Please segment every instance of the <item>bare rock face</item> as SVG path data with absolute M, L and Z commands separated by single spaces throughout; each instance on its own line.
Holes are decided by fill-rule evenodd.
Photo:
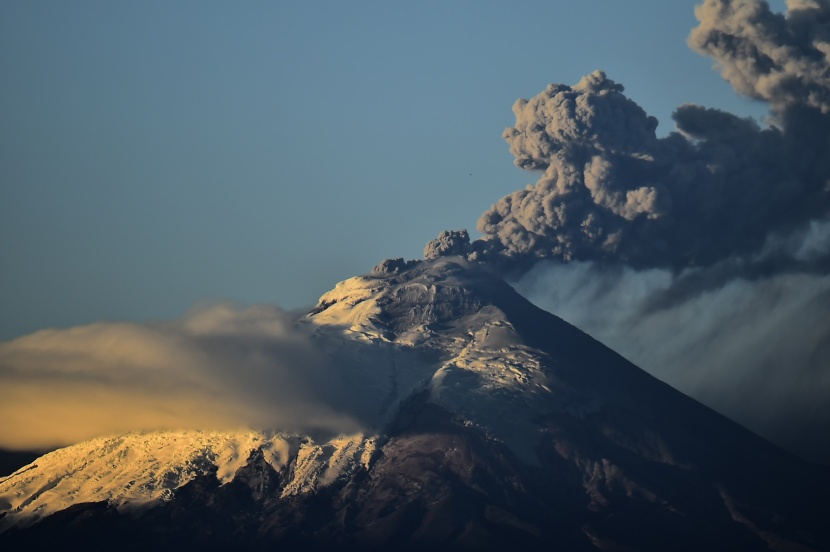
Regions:
M 745 550 L 829 550 L 826 497 L 830 484 L 828 470 L 799 460 L 647 374 L 574 327 L 530 304 L 499 278 L 457 256 L 414 263 L 390 262 L 381 270 L 342 282 L 302 321 L 327 352 L 341 361 L 343 393 L 359 396 L 362 409 L 351 412 L 369 428 L 362 434 L 314 437 L 273 432 L 139 434 L 92 441 L 50 453 L 0 481 L 0 545 L 41 547 L 84 543 L 85 548 L 171 549 L 196 546 L 203 549 L 380 549 Z

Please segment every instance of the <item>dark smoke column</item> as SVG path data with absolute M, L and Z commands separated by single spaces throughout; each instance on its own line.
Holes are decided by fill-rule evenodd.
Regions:
M 756 122 L 718 110 L 683 104 L 672 114 L 677 130 L 665 138 L 656 138 L 657 121 L 624 95 L 622 87 L 597 70 L 572 87 L 555 83 L 530 100 L 518 100 L 513 107 L 517 123 L 503 133 L 518 168 L 544 172 L 536 183 L 502 198 L 480 217 L 477 228 L 485 237 L 471 246 L 481 257 L 519 265 L 545 258 L 623 263 L 636 268 L 672 268 L 708 267 L 727 259 L 747 265 L 763 261 L 766 273 L 811 265 L 779 245 L 785 237 L 804 232 L 811 221 L 823 221 L 830 212 L 830 6 L 829 2 L 794 1 L 787 18 L 771 13 L 765 3 L 708 1 L 696 11 L 702 23 L 689 38 L 695 48 L 716 58 L 737 91 L 770 103 L 775 126 L 762 130 Z
M 654 133 L 658 122 L 623 94 L 623 87 L 607 78 L 603 72 L 597 71 L 585 77 L 574 87 L 553 84 L 531 100 L 518 100 L 513 107 L 517 123 L 503 132 L 517 167 L 545 172 L 534 186 L 513 193 L 502 199 L 480 218 L 478 228 L 490 243 L 489 250 L 507 257 L 558 258 L 567 261 L 578 259 L 630 258 L 639 256 L 626 243 L 633 228 L 642 226 L 641 220 L 659 221 L 667 212 L 672 201 L 657 176 L 655 158 L 660 145 Z
M 812 108 L 827 116 L 830 111 L 830 4 L 827 0 L 787 0 L 787 16 L 771 12 L 766 2 L 707 0 L 694 11 L 701 24 L 690 34 L 688 42 L 692 48 L 717 60 L 722 76 L 741 94 L 770 103 L 774 115 L 795 106 Z

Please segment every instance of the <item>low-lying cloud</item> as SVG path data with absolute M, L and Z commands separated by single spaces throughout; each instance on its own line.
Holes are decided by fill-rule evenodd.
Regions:
M 518 291 L 546 310 L 556 313 L 664 381 L 776 443 L 805 458 L 830 464 L 830 439 L 826 438 L 830 421 L 830 325 L 830 278 L 814 274 L 780 274 L 758 280 L 731 279 L 721 286 L 654 307 L 651 303 L 671 290 L 677 277 L 665 269 L 637 271 L 629 267 L 580 262 L 563 265 L 549 261 L 538 264 L 515 284 Z
M 336 366 L 312 343 L 309 331 L 297 323 L 298 315 L 267 306 L 239 308 L 226 303 L 193 311 L 177 321 L 147 324 L 123 323 L 100 323 L 63 330 L 44 330 L 0 345 L 0 447 L 20 449 L 47 448 L 77 442 L 94 436 L 140 430 L 169 429 L 236 429 L 245 427 L 303 432 L 338 432 L 360 430 L 362 422 L 358 399 L 343 394 L 344 366 Z

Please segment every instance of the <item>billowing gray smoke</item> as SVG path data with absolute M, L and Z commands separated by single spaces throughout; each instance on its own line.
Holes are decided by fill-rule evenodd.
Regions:
M 787 0 L 788 12 L 786 17 L 771 12 L 766 2 L 710 0 L 697 8 L 695 13 L 701 24 L 690 35 L 688 44 L 698 51 L 709 55 L 718 61 L 724 78 L 740 93 L 769 103 L 774 113 L 783 112 L 794 106 L 803 106 L 816 109 L 825 114 L 830 113 L 830 94 L 828 90 L 830 51 L 830 4 L 825 0 Z
M 817 108 L 799 106 L 781 111 L 781 128 L 760 129 L 752 120 L 742 119 L 722 111 L 691 105 L 680 106 L 674 114 L 677 131 L 662 139 L 655 136 L 656 121 L 622 93 L 622 87 L 597 70 L 573 87 L 554 85 L 530 100 L 515 103 L 516 125 L 503 133 L 520 168 L 545 171 L 535 185 L 505 196 L 480 218 L 478 228 L 485 236 L 479 247 L 489 257 L 496 255 L 520 262 L 537 259 L 618 261 L 640 268 L 663 267 L 676 269 L 711 265 L 733 256 L 747 257 L 761 254 L 771 238 L 803 228 L 806 223 L 830 213 L 830 196 L 827 179 L 830 174 L 830 120 Z
M 518 100 L 513 107 L 517 123 L 503 133 L 519 168 L 544 172 L 536 184 L 500 199 L 477 223 L 483 238 L 473 244 L 474 258 L 526 265 L 542 258 L 619 262 L 638 268 L 670 268 L 707 267 L 728 259 L 741 258 L 743 273 L 826 267 L 828 253 L 806 260 L 781 247 L 781 237 L 805 231 L 810 221 L 826 219 L 830 211 L 830 4 L 827 0 L 791 2 L 787 17 L 771 12 L 765 2 L 709 0 L 696 10 L 701 23 L 688 40 L 695 49 L 714 57 L 738 92 L 769 102 L 774 126 L 762 129 L 753 120 L 694 105 L 682 105 L 673 115 L 677 131 L 662 139 L 656 136 L 657 121 L 623 94 L 623 87 L 596 70 L 574 86 L 552 85 L 531 100 Z
M 683 104 L 673 115 L 676 131 L 660 139 L 656 134 L 657 121 L 624 94 L 624 88 L 597 70 L 573 86 L 553 84 L 535 97 L 514 103 L 515 125 L 503 133 L 518 168 L 542 172 L 538 181 L 497 201 L 477 222 L 482 238 L 466 244 L 458 233 L 445 233 L 427 247 L 429 254 L 459 254 L 500 267 L 513 276 L 519 291 L 607 343 L 643 367 L 762 434 L 810 458 L 830 463 L 830 443 L 825 432 L 830 423 L 830 357 L 827 332 L 830 280 L 830 0 L 787 0 L 787 15 L 774 13 L 760 0 L 706 0 L 695 10 L 700 23 L 687 40 L 692 49 L 710 56 L 737 92 L 767 103 L 771 112 L 767 126 L 715 109 Z

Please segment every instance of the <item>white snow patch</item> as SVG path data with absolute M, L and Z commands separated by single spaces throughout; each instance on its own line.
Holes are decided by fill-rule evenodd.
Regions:
M 317 444 L 312 441 L 308 440 L 302 444 L 295 463 L 291 470 L 289 482 L 285 486 L 280 497 L 296 495 L 315 491 L 319 488 L 327 486 L 361 469 L 368 469 L 370 459 L 375 449 L 376 438 L 370 438 L 366 439 L 361 433 L 354 435 L 342 435 L 324 444 Z

